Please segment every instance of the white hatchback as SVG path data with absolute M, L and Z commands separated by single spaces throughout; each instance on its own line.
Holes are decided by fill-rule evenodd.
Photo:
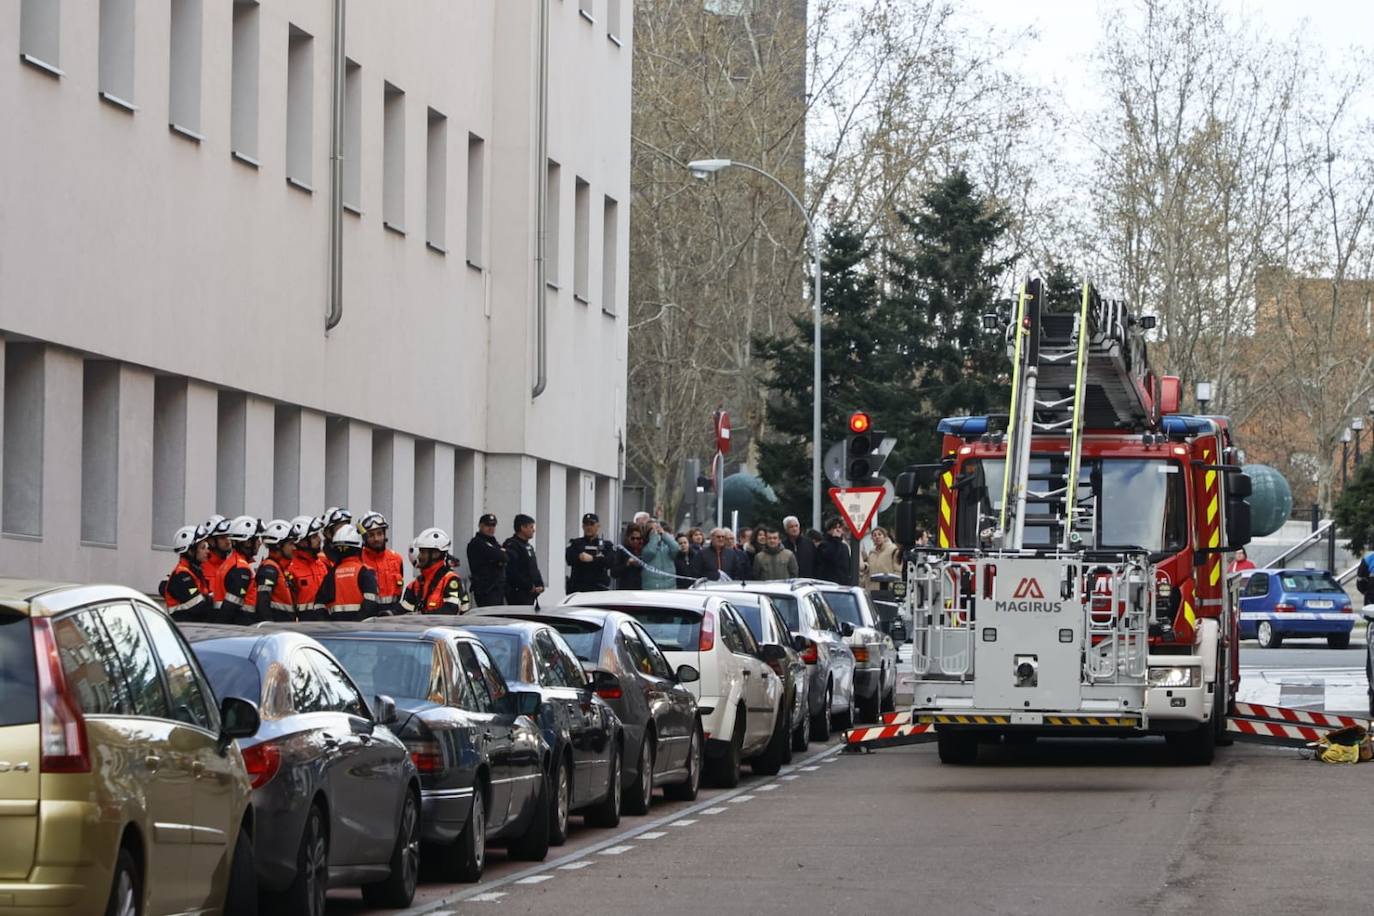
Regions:
M 738 783 L 740 762 L 748 760 L 754 772 L 771 776 L 784 764 L 790 741 L 790 729 L 785 714 L 779 714 L 784 692 L 781 681 L 763 658 L 764 651 L 755 640 L 746 622 L 725 596 L 702 592 L 658 590 L 625 591 L 574 593 L 564 604 L 612 609 L 633 616 L 656 643 L 674 668 L 687 664 L 699 670 L 701 679 L 686 686 L 696 695 L 707 746 L 707 777 L 717 786 L 732 787 Z

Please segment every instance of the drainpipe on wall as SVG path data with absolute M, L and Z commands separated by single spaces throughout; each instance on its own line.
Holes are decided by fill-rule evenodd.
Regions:
M 533 173 L 537 202 L 535 220 L 534 287 L 533 303 L 535 326 L 535 378 L 531 396 L 532 400 L 539 397 L 547 387 L 547 308 L 545 252 L 546 248 L 547 197 L 546 180 L 548 153 L 548 98 L 549 0 L 539 0 L 536 72 L 537 93 L 536 116 L 536 152 Z
M 333 78 L 330 135 L 330 221 L 329 244 L 329 288 L 325 332 L 337 326 L 341 320 L 343 311 L 342 290 L 342 216 L 343 210 L 342 187 L 343 176 L 342 172 L 343 158 L 342 139 L 345 78 L 345 38 L 346 0 L 334 0 L 333 19 L 332 74 Z

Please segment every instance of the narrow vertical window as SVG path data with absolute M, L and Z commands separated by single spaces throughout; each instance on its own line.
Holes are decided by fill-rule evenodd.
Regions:
M 559 287 L 559 269 L 561 190 L 561 166 L 550 159 L 547 166 L 546 187 L 545 250 L 545 273 L 548 286 Z
M 102 99 L 130 111 L 134 110 L 134 0 L 100 0 L 99 17 L 99 94 Z
M 621 0 L 607 0 L 606 11 L 607 36 L 620 45 L 621 25 Z
M 81 453 L 81 542 L 111 546 L 117 543 L 119 425 L 119 364 L 109 360 L 86 359 L 83 364 L 83 394 Z
M 246 398 L 242 392 L 222 391 L 218 393 L 217 423 L 216 512 L 231 517 L 245 513 L 246 471 L 246 425 L 247 421 Z
M 469 133 L 468 142 L 466 217 L 466 261 L 473 266 L 481 268 L 483 264 L 485 193 L 485 143 L 482 137 Z
M 602 298 L 601 307 L 604 312 L 613 315 L 617 313 L 618 250 L 619 231 L 618 202 L 608 196 L 604 198 L 603 219 Z
M 290 519 L 299 513 L 300 498 L 301 430 L 301 408 L 292 405 L 278 404 L 274 408 L 273 491 L 273 513 L 275 517 Z
M 159 375 L 154 382 L 152 525 L 152 542 L 154 546 L 170 547 L 175 530 L 186 523 L 185 509 L 187 424 L 187 384 L 184 378 Z
M 60 35 L 60 0 L 22 0 L 20 10 L 20 56 L 23 61 L 54 76 L 61 76 L 63 72 L 59 69 Z
M 42 512 L 45 405 L 45 352 L 43 344 L 6 342 L 4 348 L 3 431 L 3 492 L 0 498 L 0 527 L 7 534 L 35 537 L 42 537 Z
M 416 441 L 414 452 L 414 478 L 413 485 L 414 528 L 418 531 L 433 526 L 435 521 L 435 444 L 431 441 Z
M 312 67 L 313 37 L 293 25 L 290 27 L 288 48 L 286 177 L 289 184 L 303 190 L 311 190 L 313 72 Z
M 389 83 L 384 83 L 383 168 L 383 222 L 386 227 L 403 234 L 405 230 L 405 92 Z
M 362 87 L 361 65 L 351 60 L 346 60 L 345 67 L 343 142 L 343 200 L 345 208 L 360 215 L 362 209 L 361 198 L 361 121 Z
M 325 502 L 329 505 L 346 505 L 349 501 L 350 422 L 346 418 L 330 416 L 326 420 L 325 475 Z
M 589 232 L 590 210 L 590 185 L 585 181 L 578 177 L 575 182 L 574 297 L 584 302 L 589 301 Z
M 441 253 L 446 252 L 447 149 L 447 117 L 431 108 L 427 112 L 426 227 L 426 244 L 432 249 Z
M 171 0 L 169 102 L 169 124 L 177 133 L 197 141 L 202 140 L 201 131 L 202 13 L 202 0 Z
M 389 519 L 393 516 L 394 502 L 394 470 L 395 440 L 394 433 L 388 430 L 377 429 L 372 432 L 372 458 L 371 509 L 380 512 Z
M 259 30 L 259 4 L 254 0 L 235 0 L 233 7 L 231 64 L 231 154 L 240 160 L 253 165 L 258 165 Z

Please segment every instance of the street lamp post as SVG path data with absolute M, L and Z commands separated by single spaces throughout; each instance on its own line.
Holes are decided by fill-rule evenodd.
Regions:
M 1357 416 L 1352 420 L 1350 428 L 1353 432 L 1354 440 L 1354 465 L 1357 469 L 1361 463 L 1362 458 L 1361 451 L 1361 438 L 1365 423 L 1363 417 Z
M 822 358 L 821 354 L 822 334 L 821 283 L 822 275 L 819 238 L 810 216 L 795 193 L 777 177 L 753 165 L 726 159 L 703 159 L 690 162 L 687 166 L 693 177 L 703 180 L 727 167 L 737 167 L 753 172 L 770 180 L 785 192 L 801 213 L 811 242 L 814 274 L 813 283 L 813 321 L 814 327 L 813 402 L 812 527 L 821 531 L 822 422 Z
M 1342 447 L 1342 491 L 1344 491 L 1348 482 L 1348 447 L 1352 437 L 1351 430 L 1348 428 L 1343 430 L 1340 439 Z

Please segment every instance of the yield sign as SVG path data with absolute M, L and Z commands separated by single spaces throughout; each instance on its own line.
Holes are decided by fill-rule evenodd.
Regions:
M 885 491 L 883 486 L 871 487 L 831 488 L 829 492 L 832 499 L 839 509 L 851 533 L 856 540 L 862 538 L 868 530 L 877 512 Z

